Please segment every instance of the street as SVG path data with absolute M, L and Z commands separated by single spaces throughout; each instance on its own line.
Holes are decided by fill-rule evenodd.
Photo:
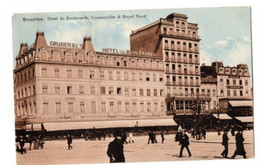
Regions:
M 124 150 L 126 162 L 147 162 L 168 161 L 191 160 L 202 160 L 225 159 L 220 155 L 224 148 L 221 144 L 223 131 L 219 137 L 216 132 L 208 132 L 205 140 L 196 140 L 190 137 L 190 149 L 193 156 L 189 157 L 186 149 L 184 149 L 182 158 L 178 158 L 180 149 L 179 143 L 174 141 L 175 135 L 165 135 L 165 140 L 163 145 L 161 142 L 161 137 L 157 134 L 157 139 L 158 143 L 154 144 L 147 144 L 148 136 L 144 136 L 134 137 L 135 143 L 129 143 L 124 145 Z M 17 164 L 21 165 L 40 164 L 70 164 L 103 163 L 108 163 L 109 159 L 106 154 L 108 143 L 114 139 L 112 138 L 106 138 L 106 140 L 96 141 L 86 141 L 83 139 L 74 139 L 72 143 L 73 149 L 68 151 L 67 146 L 67 141 L 65 140 L 45 141 L 44 149 L 32 150 L 28 151 L 29 144 L 24 145 L 28 152 L 23 155 L 17 152 Z M 253 158 L 254 156 L 253 131 L 244 131 L 244 137 L 245 139 L 244 144 L 247 154 L 247 158 Z M 235 150 L 235 137 L 229 133 L 229 152 L 228 157 L 232 156 Z M 235 159 L 242 159 L 242 156 L 238 155 Z

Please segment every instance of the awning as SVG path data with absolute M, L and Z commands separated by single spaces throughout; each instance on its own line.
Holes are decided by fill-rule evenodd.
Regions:
M 48 131 L 52 131 L 71 130 L 87 129 L 91 129 L 95 128 L 97 129 L 108 128 L 129 128 L 137 126 L 139 127 L 158 126 L 173 126 L 177 125 L 172 118 L 170 119 L 158 119 L 130 120 L 126 120 L 106 121 L 98 121 L 78 122 L 65 122 L 47 123 L 43 123 L 45 128 Z M 41 130 L 41 124 L 33 124 L 33 130 Z M 26 127 L 26 131 L 31 131 L 31 124 L 27 124 Z
M 252 105 L 252 101 L 243 101 L 239 100 L 241 101 L 229 101 L 230 105 L 233 107 L 252 107 L 253 103 Z
M 177 125 L 175 121 L 171 118 L 172 119 L 155 119 L 139 120 L 135 121 L 138 122 L 138 126 L 141 127 L 157 126 L 175 126 Z
M 239 117 L 235 117 L 236 119 L 243 123 L 253 123 L 254 119 L 253 121 L 253 116 L 243 116 Z
M 229 115 L 225 114 L 213 114 L 214 117 L 218 119 L 219 118 L 221 120 L 231 120 L 232 119 Z

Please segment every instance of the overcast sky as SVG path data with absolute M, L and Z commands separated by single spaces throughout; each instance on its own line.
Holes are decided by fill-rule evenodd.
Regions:
M 74 12 L 60 13 L 15 14 L 13 17 L 13 60 L 17 56 L 20 43 L 25 42 L 29 45 L 34 43 L 36 31 L 44 31 L 48 45 L 50 41 L 69 42 L 82 44 L 83 36 L 91 36 L 95 49 L 100 51 L 104 48 L 130 49 L 130 43 L 129 36 L 131 31 L 141 27 L 165 17 L 171 13 L 180 13 L 188 15 L 188 22 L 197 23 L 199 27 L 199 33 L 201 40 L 200 45 L 201 63 L 205 63 L 209 66 L 214 60 L 223 61 L 225 66 L 235 66 L 241 63 L 246 63 L 250 68 L 250 73 L 252 73 L 251 68 L 251 36 L 250 7 L 228 7 L 224 8 L 204 8 L 182 9 L 145 10 L 119 11 Z M 89 18 L 88 20 L 66 20 L 67 16 L 71 17 L 76 16 L 85 16 Z M 123 19 L 122 15 L 147 15 L 143 18 Z M 41 17 L 46 21 L 35 21 L 33 22 L 23 21 L 23 18 L 33 18 L 36 17 Z M 116 16 L 116 18 L 117 19 L 92 19 L 91 16 Z M 47 17 L 64 17 L 65 21 L 47 21 Z M 120 19 L 117 18 L 120 14 Z

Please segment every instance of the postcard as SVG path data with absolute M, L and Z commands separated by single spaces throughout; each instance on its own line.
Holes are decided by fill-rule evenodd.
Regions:
M 13 61 L 15 124 L 16 160 L 18 165 L 39 164 L 75 164 L 108 163 L 167 162 L 189 160 L 209 160 L 250 159 L 254 158 L 254 137 L 252 68 L 251 37 L 251 22 L 250 7 L 227 7 L 221 8 L 150 9 L 144 10 L 96 11 L 37 13 L 20 13 L 14 14 L 12 19 L 13 37 Z

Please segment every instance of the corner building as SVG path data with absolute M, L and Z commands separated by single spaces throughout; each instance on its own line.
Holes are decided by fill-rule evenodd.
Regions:
M 25 43 L 21 44 L 20 50 L 16 60 L 16 66 L 14 70 L 15 107 L 16 119 L 18 126 L 18 121 L 24 119 L 27 124 L 44 123 L 48 130 L 55 130 L 60 128 L 50 128 L 48 123 L 58 123 L 82 121 L 100 121 L 106 125 L 105 121 L 121 121 L 121 123 L 117 123 L 116 127 L 136 127 L 139 121 L 139 126 L 142 126 L 142 119 L 146 126 L 153 126 L 154 119 L 164 119 L 162 126 L 175 125 L 174 121 L 166 115 L 165 106 L 165 102 L 163 62 L 161 57 L 155 56 L 154 53 L 130 51 L 119 51 L 115 49 L 104 49 L 101 51 L 95 51 L 90 38 L 85 36 L 81 47 L 75 44 L 65 43 L 57 43 L 54 45 L 47 45 L 43 32 L 37 32 L 35 41 L 30 47 Z M 80 126 L 77 129 L 81 127 L 85 128 L 98 127 L 97 125 L 89 124 L 86 127 Z M 65 124 L 61 125 L 62 129 L 69 129 Z
M 194 106 L 197 106 L 198 102 L 203 105 L 210 105 L 211 98 L 206 95 L 200 95 L 200 86 L 201 82 L 200 77 L 200 58 L 199 47 L 200 39 L 198 33 L 198 25 L 193 23 L 188 22 L 188 17 L 182 14 L 174 13 L 164 18 L 134 31 L 132 33 L 130 37 L 131 45 L 131 50 L 136 51 L 152 51 L 157 57 L 161 57 L 163 62 L 163 68 L 165 83 L 164 89 L 166 93 L 165 98 L 167 107 L 166 111 L 168 115 L 174 115 L 174 119 L 183 126 L 188 128 L 192 127 L 192 123 L 194 118 Z

